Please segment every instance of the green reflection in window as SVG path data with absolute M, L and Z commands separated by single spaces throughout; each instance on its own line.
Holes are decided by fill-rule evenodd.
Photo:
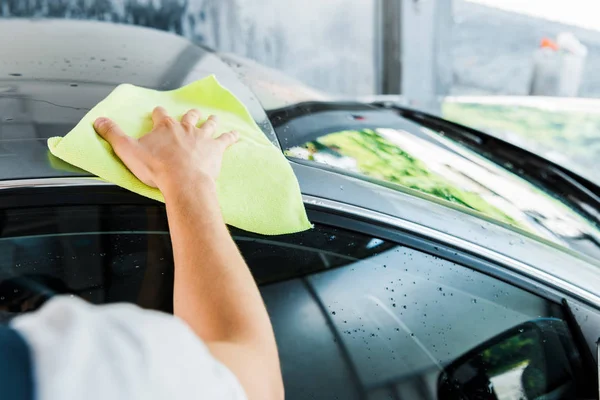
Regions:
M 286 155 L 304 158 L 315 161 L 316 155 L 326 156 L 333 161 L 325 163 L 340 167 L 380 180 L 404 186 L 469 208 L 483 213 L 489 217 L 521 228 L 525 228 L 508 215 L 482 198 L 479 194 L 463 190 L 445 178 L 431 171 L 423 162 L 404 151 L 397 145 L 392 143 L 373 130 L 367 129 L 359 131 L 345 131 L 329 134 L 307 143 L 300 147 L 307 150 L 307 154 L 300 154 L 294 149 L 287 150 Z

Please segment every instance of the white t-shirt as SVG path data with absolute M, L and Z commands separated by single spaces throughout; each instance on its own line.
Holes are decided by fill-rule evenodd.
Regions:
M 131 304 L 120 304 L 95 306 L 75 297 L 59 296 L 49 301 L 39 311 L 18 317 L 11 322 L 11 327 L 19 332 L 29 345 L 32 356 L 36 398 L 40 400 L 91 400 L 212 399 L 239 400 L 246 399 L 243 389 L 233 373 L 211 355 L 208 349 L 183 321 L 174 316 L 154 311 L 144 310 Z

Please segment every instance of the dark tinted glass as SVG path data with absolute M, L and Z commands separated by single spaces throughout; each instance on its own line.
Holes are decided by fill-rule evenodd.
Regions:
M 423 128 L 416 135 L 407 130 L 382 126 L 374 129 L 317 131 L 313 134 L 306 134 L 304 143 L 283 149 L 289 157 L 325 165 L 337 171 L 373 181 L 398 190 L 411 189 L 459 207 L 464 212 L 477 211 L 493 221 L 498 221 L 595 257 L 599 255 L 596 237 L 600 237 L 600 232 L 593 222 L 585 219 L 573 209 L 531 183 L 451 141 Z M 306 132 L 311 132 L 308 126 Z
M 266 237 L 231 228 L 232 233 L 259 284 L 276 333 L 288 399 L 437 399 L 442 371 L 466 354 L 518 326 L 542 318 L 565 319 L 560 306 L 488 276 L 429 254 L 361 233 L 319 225 L 314 230 L 294 235 Z M 35 308 L 53 293 L 68 293 L 81 296 L 95 303 L 127 301 L 149 308 L 171 311 L 173 270 L 172 251 L 163 207 L 87 206 L 12 210 L 4 211 L 0 239 L 0 304 L 5 316 Z M 567 359 L 574 363 L 566 367 L 568 375 L 545 373 L 545 378 L 577 375 L 579 356 L 573 345 L 567 347 Z M 526 360 L 508 348 L 507 360 Z M 548 364 L 539 371 L 551 371 L 553 366 Z M 533 349 L 544 345 L 534 342 Z M 572 341 L 567 331 L 563 336 Z

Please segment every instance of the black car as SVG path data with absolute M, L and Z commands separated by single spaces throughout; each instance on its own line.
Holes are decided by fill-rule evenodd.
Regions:
M 596 342 L 600 334 L 600 199 L 600 188 L 583 178 L 532 153 L 472 129 L 387 102 L 341 102 L 250 61 L 196 46 L 180 37 L 148 29 L 101 23 L 23 20 L 0 22 L 0 255 L 0 307 L 5 317 L 37 308 L 49 295 L 59 293 L 79 296 L 93 303 L 127 302 L 172 313 L 173 258 L 164 205 L 96 179 L 48 154 L 46 138 L 65 135 L 89 109 L 123 82 L 160 90 L 174 89 L 213 73 L 245 103 L 266 137 L 287 156 L 300 184 L 306 208 L 314 229 L 294 235 L 262 236 L 231 227 L 231 232 L 259 285 L 275 329 L 288 399 L 550 399 L 597 398 Z

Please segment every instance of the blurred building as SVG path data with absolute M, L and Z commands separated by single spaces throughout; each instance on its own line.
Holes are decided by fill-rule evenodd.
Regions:
M 373 94 L 376 88 L 374 60 L 374 5 L 373 1 L 321 0 L 284 1 L 276 0 L 0 0 L 0 16 L 6 18 L 24 17 L 89 19 L 139 25 L 163 30 L 186 36 L 197 43 L 208 46 L 222 52 L 230 52 L 256 60 L 263 64 L 280 70 L 310 85 L 330 92 L 348 95 Z

